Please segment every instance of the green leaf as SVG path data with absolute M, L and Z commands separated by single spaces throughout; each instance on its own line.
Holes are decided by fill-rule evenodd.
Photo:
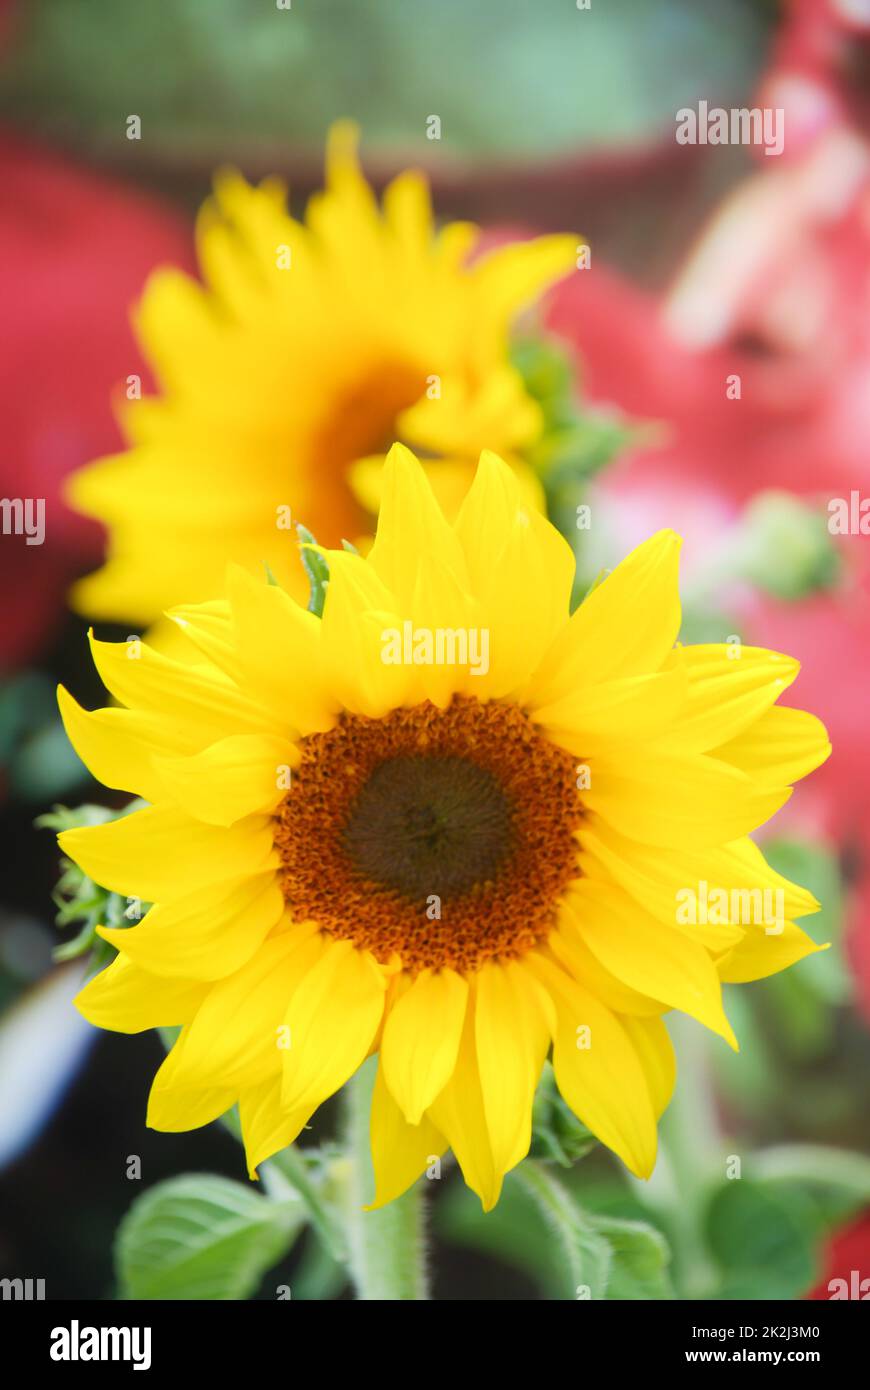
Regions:
M 161 1183 L 139 1196 L 121 1222 L 114 1247 L 121 1297 L 133 1299 L 232 1300 L 246 1299 L 255 1293 L 265 1273 L 287 1253 L 304 1223 L 302 1203 L 276 1203 L 233 1181 L 207 1174 L 189 1174 Z
M 712 1194 L 705 1216 L 705 1229 L 710 1250 L 722 1269 L 722 1283 L 715 1296 L 721 1298 L 744 1298 L 789 1299 L 798 1297 L 813 1284 L 817 1267 L 812 1209 L 803 1194 L 741 1178 L 726 1182 Z
M 863 1154 L 822 1145 L 804 1144 L 787 1144 L 768 1148 L 754 1157 L 753 1167 L 756 1178 L 766 1181 L 797 1181 L 809 1186 L 834 1189 L 846 1193 L 859 1205 L 870 1205 L 870 1158 Z
M 611 1217 L 590 1216 L 590 1221 L 594 1230 L 608 1241 L 613 1256 L 607 1290 L 608 1300 L 657 1300 L 674 1298 L 667 1270 L 670 1260 L 670 1249 L 662 1233 L 645 1222 L 622 1220 Z
M 301 559 L 309 582 L 310 592 L 308 610 L 322 618 L 329 579 L 329 564 L 316 548 L 317 544 L 312 534 L 303 525 L 298 524 L 296 529 L 299 538 Z

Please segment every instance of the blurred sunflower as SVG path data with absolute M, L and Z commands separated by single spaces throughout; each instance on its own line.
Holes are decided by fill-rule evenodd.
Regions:
M 518 313 L 576 264 L 576 237 L 550 236 L 493 249 L 468 263 L 479 233 L 465 222 L 434 229 L 427 183 L 419 172 L 405 171 L 388 186 L 380 208 L 357 163 L 355 126 L 340 122 L 329 134 L 325 191 L 310 199 L 304 224 L 287 214 L 284 187 L 275 179 L 253 188 L 234 172 L 221 173 L 197 223 L 197 245 L 205 286 L 175 269 L 153 274 L 137 313 L 138 336 L 162 390 L 161 396 L 123 403 L 121 422 L 130 448 L 81 470 L 70 483 L 70 499 L 79 510 L 104 522 L 109 531 L 109 562 L 74 588 L 73 603 L 90 616 L 151 622 L 170 604 L 209 599 L 223 586 L 226 558 L 260 569 L 265 559 L 284 586 L 301 596 L 303 572 L 289 559 L 286 532 L 291 516 L 302 520 L 327 545 L 361 536 L 377 506 L 384 449 L 398 437 L 424 452 L 432 484 L 451 515 L 468 489 L 481 448 L 494 447 L 521 471 L 530 496 L 542 501 L 534 475 L 521 460 L 543 431 L 542 413 L 509 357 L 510 331 Z
M 377 1205 L 400 1195 L 448 1145 L 486 1209 L 497 1201 L 503 1177 L 529 1150 L 533 1095 L 551 1043 L 556 1083 L 578 1117 L 639 1176 L 655 1164 L 657 1121 L 673 1090 L 674 1060 L 662 1014 L 682 1009 L 735 1045 L 722 1005 L 720 984 L 770 975 L 819 948 L 790 920 L 774 935 L 734 906 L 695 925 L 681 924 L 676 895 L 701 881 L 729 890 L 778 892 L 789 920 L 818 908 L 812 895 L 772 872 L 748 836 L 829 752 L 825 730 L 811 714 L 773 707 L 798 664 L 768 650 L 679 646 L 678 537 L 663 531 L 641 545 L 568 616 L 574 565 L 568 544 L 524 499 L 514 471 L 486 453 L 454 524 L 444 518 L 420 464 L 399 445 L 388 458 L 377 535 L 369 556 L 327 550 L 329 577 L 322 620 L 281 590 L 232 567 L 228 599 L 173 612 L 191 647 L 186 660 L 94 641 L 95 664 L 122 706 L 86 713 L 62 690 L 61 706 L 72 743 L 101 781 L 154 803 L 112 823 L 62 834 L 62 850 L 105 887 L 156 903 L 137 927 L 101 932 L 120 954 L 78 997 L 82 1013 L 96 1025 L 131 1032 L 163 1025 L 183 1026 L 151 1089 L 149 1124 L 178 1131 L 208 1123 L 238 1101 L 250 1170 L 296 1137 L 319 1104 L 339 1089 L 373 1051 L 380 1055 L 371 1119 Z M 486 634 L 487 661 L 430 663 L 421 634 Z M 414 660 L 384 660 L 396 633 L 413 634 Z

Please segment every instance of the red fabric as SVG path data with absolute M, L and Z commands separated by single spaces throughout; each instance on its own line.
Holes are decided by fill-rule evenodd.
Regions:
M 0 281 L 5 327 L 0 344 L 0 417 L 4 422 L 0 453 L 0 493 L 3 497 L 46 498 L 46 537 L 43 545 L 27 546 L 24 536 L 0 536 L 0 585 L 6 598 L 0 637 L 0 669 L 10 669 L 31 659 L 40 649 L 61 614 L 68 580 L 100 559 L 100 529 L 69 511 L 61 500 L 61 486 L 68 471 L 121 444 L 111 409 L 111 395 L 132 372 L 142 375 L 144 389 L 149 381 L 131 333 L 129 311 L 152 267 L 169 261 L 192 268 L 191 237 L 185 222 L 146 197 L 7 133 L 0 132 Z
M 851 1296 L 857 1291 L 859 1297 L 870 1297 L 870 1210 L 833 1235 L 826 1244 L 824 1262 L 824 1272 L 816 1287 L 806 1296 L 813 1301 L 831 1299 L 832 1291 L 829 1286 L 833 1279 L 845 1280 Z M 860 1288 L 862 1281 L 867 1281 L 863 1294 Z

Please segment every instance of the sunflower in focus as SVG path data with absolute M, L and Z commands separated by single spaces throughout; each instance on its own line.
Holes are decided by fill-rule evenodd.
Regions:
M 197 222 L 197 246 L 204 284 L 170 268 L 152 275 L 136 315 L 138 338 L 159 382 L 159 396 L 122 402 L 121 421 L 128 451 L 93 463 L 72 478 L 68 495 L 75 508 L 106 523 L 109 561 L 74 588 L 74 606 L 92 617 L 150 623 L 172 604 L 210 599 L 222 589 L 227 558 L 260 572 L 265 560 L 284 587 L 301 597 L 305 585 L 285 533 L 297 517 L 330 546 L 367 535 L 378 504 L 384 451 L 397 437 L 425 455 L 430 479 L 447 512 L 454 515 L 483 447 L 494 448 L 518 470 L 530 499 L 544 505 L 540 486 L 523 456 L 543 434 L 543 414 L 510 359 L 511 330 L 519 314 L 576 265 L 577 238 L 558 235 L 502 246 L 470 260 L 480 233 L 468 223 L 450 223 L 436 233 L 426 180 L 416 171 L 405 171 L 386 188 L 381 207 L 358 167 L 356 127 L 339 122 L 328 137 L 325 190 L 310 199 L 304 223 L 288 215 L 284 186 L 274 179 L 252 188 L 238 173 L 221 172 Z
M 179 1024 L 182 1031 L 152 1083 L 148 1120 L 158 1130 L 185 1130 L 209 1123 L 237 1102 L 250 1171 L 298 1136 L 318 1107 L 377 1052 L 370 1130 L 378 1206 L 398 1196 L 448 1147 L 487 1210 L 497 1201 L 504 1175 L 528 1153 L 535 1090 L 548 1054 L 560 1092 L 577 1117 L 638 1176 L 649 1176 L 656 1160 L 657 1124 L 676 1079 L 664 1014 L 679 1009 L 737 1046 L 722 1004 L 722 984 L 769 976 L 819 949 L 793 920 L 819 907 L 812 895 L 773 872 L 749 836 L 830 751 L 824 728 L 811 714 L 775 705 L 799 668 L 789 657 L 761 649 L 679 645 L 678 537 L 663 531 L 642 544 L 568 615 L 574 568 L 570 547 L 525 497 L 513 469 L 486 453 L 454 521 L 446 520 L 422 466 L 400 445 L 387 458 L 377 535 L 369 555 L 324 549 L 330 574 L 321 618 L 277 586 L 231 566 L 227 598 L 172 611 L 189 649 L 184 658 L 94 641 L 97 670 L 119 705 L 87 713 L 60 691 L 68 736 L 99 780 L 151 803 L 111 823 L 61 834 L 62 850 L 107 889 L 154 904 L 137 926 L 100 932 L 119 954 L 79 995 L 79 1009 L 94 1025 L 126 1032 Z M 703 883 L 731 906 L 689 922 L 675 904 Z M 767 890 L 783 905 L 782 922 L 756 921 L 736 906 Z

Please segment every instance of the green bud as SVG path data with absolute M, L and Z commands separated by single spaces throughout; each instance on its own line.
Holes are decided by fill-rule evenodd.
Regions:
M 835 586 L 840 574 L 840 558 L 829 534 L 826 517 L 788 492 L 768 491 L 757 495 L 746 508 L 732 562 L 733 572 L 777 598 L 794 601 Z

